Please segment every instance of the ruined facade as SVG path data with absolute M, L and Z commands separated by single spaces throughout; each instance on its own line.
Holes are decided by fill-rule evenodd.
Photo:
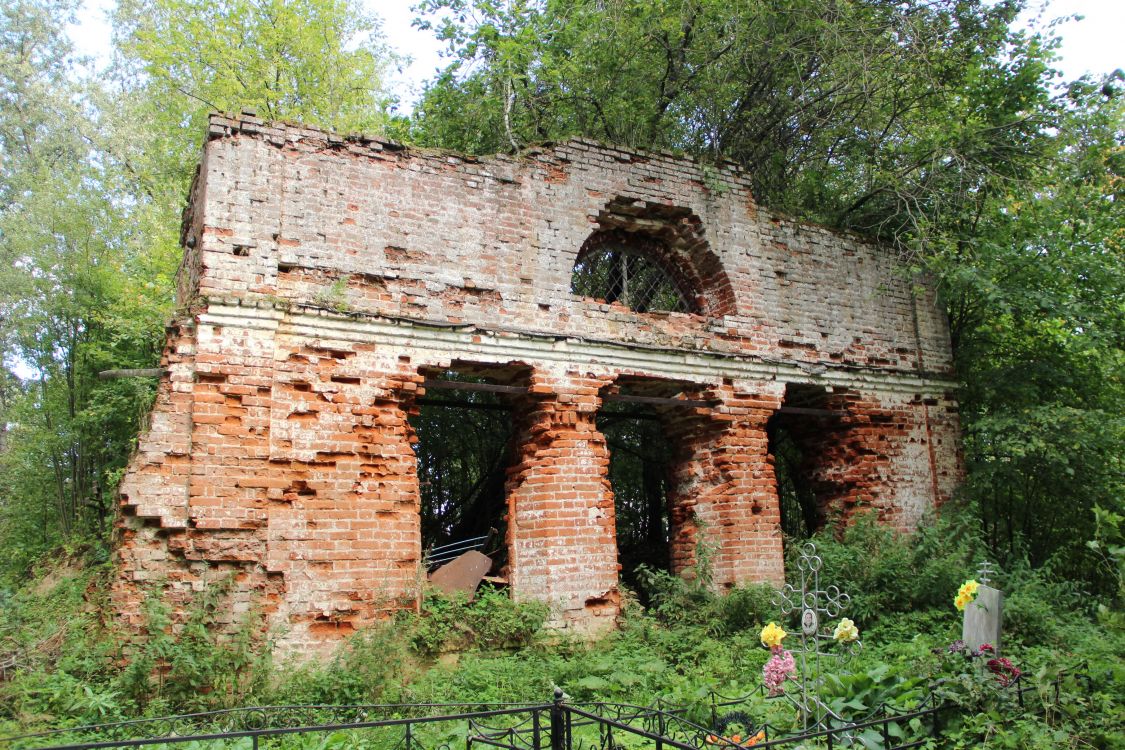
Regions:
M 668 514 L 671 570 L 691 571 L 702 533 L 711 547 L 713 584 L 718 588 L 783 578 L 778 494 L 766 423 L 783 421 L 805 446 L 806 474 L 824 516 L 871 507 L 887 523 L 906 530 L 952 493 L 960 474 L 948 331 L 929 285 L 906 277 L 887 249 L 769 213 L 754 203 L 746 179 L 732 167 L 706 168 L 670 154 L 629 152 L 578 140 L 512 157 L 471 158 L 406 149 L 377 140 L 240 117 L 213 116 L 184 226 L 185 257 L 177 281 L 181 313 L 170 326 L 156 406 L 119 492 L 123 513 L 116 601 L 123 616 L 139 624 L 145 590 L 158 582 L 181 599 L 218 576 L 235 576 L 234 618 L 252 606 L 267 616 L 285 650 L 317 649 L 390 610 L 415 604 L 424 572 L 419 527 L 419 485 L 410 419 L 428 388 L 450 373 L 467 374 L 502 394 L 515 426 L 504 491 L 505 575 L 514 598 L 547 600 L 555 626 L 591 633 L 610 627 L 619 611 L 614 501 L 606 473 L 608 450 L 595 418 L 609 399 L 653 404 L 674 453 Z M 586 297 L 574 269 L 592 267 L 620 247 L 661 273 L 672 311 L 624 294 L 622 277 Z

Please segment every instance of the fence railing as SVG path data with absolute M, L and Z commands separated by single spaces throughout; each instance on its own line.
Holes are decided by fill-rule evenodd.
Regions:
M 756 724 L 753 738 L 734 740 L 717 730 L 724 717 L 758 699 L 771 700 L 760 689 L 736 698 L 711 692 L 708 706 L 677 705 L 660 700 L 649 706 L 594 702 L 570 703 L 558 689 L 552 701 L 540 704 L 500 704 L 462 703 L 252 707 L 60 729 L 0 739 L 0 748 L 15 750 L 98 750 L 102 748 L 151 748 L 191 750 L 290 750 L 454 750 L 463 744 L 465 749 L 540 750 L 733 750 L 780 748 L 797 746 L 899 750 L 918 747 L 940 733 L 944 716 L 957 710 L 956 706 L 938 701 L 933 693 L 907 710 L 882 705 L 870 713 L 817 731 L 798 733 L 766 723 Z M 1033 690 L 1045 701 L 1041 692 L 1017 679 L 1008 687 L 1015 704 L 1024 709 Z M 707 716 L 709 726 L 690 720 L 689 715 Z
M 431 570 L 458 557 L 466 552 L 485 548 L 494 536 L 494 530 L 488 534 L 470 538 L 431 548 L 427 552 L 425 558 L 427 568 Z

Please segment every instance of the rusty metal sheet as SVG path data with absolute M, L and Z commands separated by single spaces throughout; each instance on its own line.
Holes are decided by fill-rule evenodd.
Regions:
M 450 562 L 442 566 L 429 575 L 429 579 L 434 586 L 447 593 L 464 592 L 468 593 L 471 599 L 484 576 L 488 573 L 492 565 L 492 560 L 487 556 L 476 550 L 471 550 L 459 556 Z

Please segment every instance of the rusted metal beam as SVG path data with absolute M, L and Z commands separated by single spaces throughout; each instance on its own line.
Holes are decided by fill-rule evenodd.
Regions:
M 603 397 L 603 401 L 672 406 L 681 406 L 695 408 L 705 408 L 713 406 L 712 402 L 701 400 L 677 399 L 679 398 L 641 396 L 626 394 L 608 394 Z
M 428 379 L 423 382 L 422 387 L 427 390 L 457 390 L 487 392 L 505 394 L 527 394 L 528 388 L 524 386 L 503 385 L 488 383 Z M 695 408 L 704 408 L 712 406 L 712 402 L 700 400 L 694 400 L 666 397 L 643 396 L 617 393 L 604 395 L 603 401 L 668 406 L 681 406 Z
M 782 414 L 787 414 L 822 417 L 845 417 L 847 412 L 818 408 L 787 406 L 782 405 L 777 411 Z
M 483 403 L 479 403 L 459 401 L 452 399 L 442 399 L 425 397 L 417 400 L 415 403 L 421 406 L 428 406 L 473 409 L 491 411 L 512 411 L 512 406 L 505 404 Z
M 428 379 L 423 382 L 423 387 L 428 390 L 455 390 L 489 392 L 503 394 L 526 394 L 529 389 L 525 386 L 520 386 L 475 382 Z M 667 397 L 645 396 L 619 393 L 611 393 L 602 397 L 603 402 L 615 402 L 662 406 L 676 406 L 692 408 L 709 408 L 715 405 L 713 401 Z M 824 417 L 845 417 L 847 412 L 820 408 L 789 406 L 782 405 L 776 412 L 783 414 Z M 434 401 L 433 405 L 453 405 Z
M 458 390 L 514 394 L 526 394 L 528 389 L 524 386 L 516 386 L 475 382 L 454 381 L 434 379 L 426 379 L 421 386 L 427 390 Z
M 102 371 L 98 373 L 98 378 L 102 380 L 135 377 L 162 377 L 166 371 L 162 368 L 140 368 L 138 369 L 114 369 Z
M 636 420 L 659 421 L 663 418 L 660 415 L 646 411 L 606 411 L 604 410 L 597 413 L 597 419 L 601 422 L 615 422 L 623 420 Z

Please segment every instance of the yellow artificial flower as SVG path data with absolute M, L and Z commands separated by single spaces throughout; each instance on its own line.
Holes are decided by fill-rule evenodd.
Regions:
M 782 641 L 787 635 L 783 629 L 771 621 L 761 630 L 760 639 L 762 644 L 772 649 L 780 647 Z
M 954 604 L 959 611 L 963 611 L 967 605 L 973 601 L 976 595 L 980 585 L 976 580 L 967 580 L 960 588 L 955 598 Z
M 851 643 L 857 641 L 859 637 L 859 632 L 853 621 L 844 617 L 836 627 L 833 633 L 833 637 L 837 642 L 842 644 Z

